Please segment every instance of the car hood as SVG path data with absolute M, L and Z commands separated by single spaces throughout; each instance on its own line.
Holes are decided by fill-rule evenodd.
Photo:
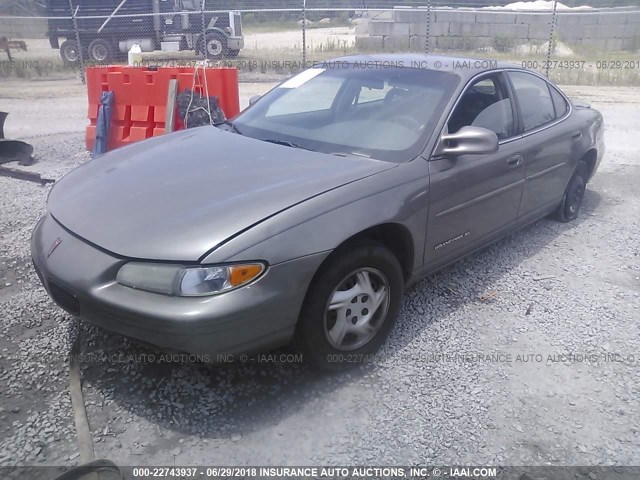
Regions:
M 391 163 L 362 158 L 330 155 L 268 143 L 210 127 L 203 127 L 148 140 L 114 151 L 91 161 L 69 173 L 54 186 L 49 197 L 49 210 L 55 219 L 74 234 L 108 251 L 129 258 L 180 261 L 196 261 L 225 241 L 271 216 L 319 194 L 393 167 Z

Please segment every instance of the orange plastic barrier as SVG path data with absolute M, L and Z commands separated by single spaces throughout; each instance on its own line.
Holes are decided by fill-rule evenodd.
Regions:
M 111 118 L 108 147 L 109 150 L 155 136 L 164 134 L 166 118 L 166 106 L 170 79 L 178 79 L 178 92 L 193 89 L 195 67 L 150 69 L 143 67 L 119 66 L 92 67 L 86 69 L 86 77 L 88 96 L 88 116 L 90 123 L 86 130 L 86 146 L 89 151 L 93 149 L 100 98 L 103 91 L 113 91 L 115 96 Z M 218 97 L 220 106 L 228 119 L 239 114 L 238 73 L 236 68 L 199 68 L 196 74 L 195 92 L 205 96 L 208 87 L 208 95 Z M 175 129 L 179 130 L 185 128 L 178 117 L 176 105 Z

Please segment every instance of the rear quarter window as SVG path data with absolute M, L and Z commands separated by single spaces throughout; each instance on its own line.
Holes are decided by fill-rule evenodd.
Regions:
M 553 86 L 549 84 L 550 93 L 551 91 L 551 96 L 555 110 L 556 114 L 556 118 L 560 118 L 564 116 L 569 110 L 569 106 L 567 102 L 561 93 Z

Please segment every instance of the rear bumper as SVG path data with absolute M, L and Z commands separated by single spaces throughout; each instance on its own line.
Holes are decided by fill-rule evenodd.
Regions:
M 248 286 L 222 295 L 206 297 L 174 297 L 135 290 L 118 284 L 115 280 L 117 272 L 127 260 L 93 246 L 67 232 L 48 214 L 37 225 L 32 237 L 31 248 L 34 265 L 45 288 L 54 301 L 64 309 L 86 321 L 112 331 L 162 347 L 196 354 L 223 355 L 261 351 L 288 343 L 293 335 L 299 312 L 310 281 L 326 254 L 314 255 L 271 266 L 259 280 Z
M 606 152 L 606 148 L 604 140 L 604 137 L 601 131 L 598 138 L 598 142 L 596 147 L 597 151 L 597 158 L 589 179 L 592 179 L 599 167 L 604 157 Z

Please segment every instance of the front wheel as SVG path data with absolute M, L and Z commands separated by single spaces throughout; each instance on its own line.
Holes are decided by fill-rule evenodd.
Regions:
M 200 41 L 198 51 L 205 56 L 206 59 L 219 60 L 226 56 L 227 52 L 227 40 L 225 36 L 218 32 L 205 34 L 204 42 Z
M 553 215 L 555 219 L 561 222 L 566 223 L 574 220 L 578 217 L 580 208 L 582 204 L 586 188 L 588 173 L 588 168 L 585 162 L 580 162 L 569 182 L 562 201 Z
M 315 369 L 328 372 L 340 371 L 365 362 L 379 349 L 389 334 L 398 316 L 403 296 L 404 282 L 401 268 L 397 259 L 388 249 L 374 242 L 368 242 L 334 253 L 335 257 L 322 269 L 312 283 L 307 294 L 297 329 L 295 341 L 305 358 Z

